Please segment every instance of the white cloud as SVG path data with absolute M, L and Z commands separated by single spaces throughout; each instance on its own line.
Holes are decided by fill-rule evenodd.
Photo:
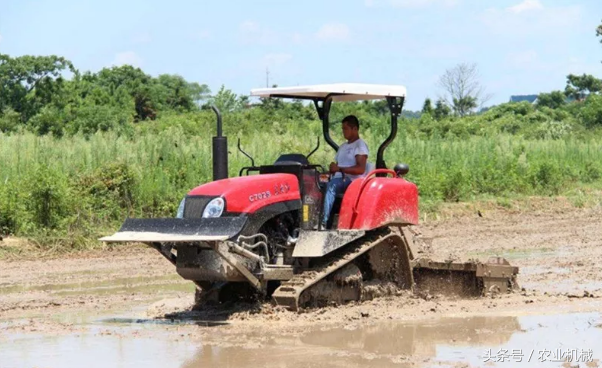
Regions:
M 242 23 L 241 23 L 239 27 L 240 31 L 244 33 L 254 33 L 259 31 L 260 27 L 258 23 L 251 21 L 246 21 Z
M 112 65 L 119 66 L 125 65 L 129 65 L 137 67 L 140 67 L 142 63 L 142 59 L 133 51 L 124 51 L 126 52 L 121 52 L 115 55 Z
M 368 7 L 381 6 L 389 6 L 397 8 L 416 8 L 425 7 L 433 5 L 442 5 L 447 7 L 451 7 L 457 5 L 461 0 L 364 0 L 364 4 Z
M 578 24 L 581 18 L 582 12 L 580 6 L 573 6 L 545 7 L 537 0 L 527 0 L 517 5 L 503 9 L 497 8 L 490 8 L 483 13 L 480 18 L 483 23 L 497 33 L 504 34 L 520 35 L 526 37 L 539 34 L 541 31 L 547 34 L 554 33 L 565 33 Z
M 255 72 L 265 73 L 266 68 L 268 68 L 271 74 L 275 71 L 288 71 L 293 63 L 293 55 L 289 53 L 281 53 L 278 52 L 274 53 L 269 53 L 264 55 L 260 58 L 243 60 L 240 60 L 240 68 L 244 70 L 252 70 Z
M 316 34 L 316 36 L 319 40 L 328 41 L 342 41 L 348 39 L 350 32 L 349 28 L 347 25 L 340 23 L 331 23 L 323 25 Z
M 201 31 L 195 32 L 191 34 L 191 38 L 197 41 L 202 41 L 211 38 L 211 33 L 207 30 L 203 30 Z
M 516 68 L 522 69 L 526 69 L 537 68 L 541 66 L 537 52 L 533 50 L 529 50 L 521 52 L 511 53 L 506 57 L 506 61 L 512 66 Z
M 295 63 L 293 55 L 285 52 L 267 53 L 259 58 L 247 59 L 243 59 L 239 60 L 238 66 L 233 72 L 233 74 L 240 73 L 246 76 L 253 76 L 256 86 L 265 85 L 266 81 L 270 85 L 276 84 L 281 85 L 288 85 L 294 83 L 292 79 L 301 74 L 302 70 L 301 66 Z
M 293 56 L 291 54 L 281 53 L 279 54 L 269 54 L 264 57 L 264 60 L 268 63 L 279 65 L 285 64 L 286 63 L 291 60 L 292 60 Z
M 146 44 L 151 42 L 151 37 L 149 33 L 147 32 L 136 33 L 132 38 L 132 42 L 133 42 L 137 44 Z
M 589 62 L 580 58 L 576 57 L 569 57 L 567 61 L 562 64 L 561 69 L 564 72 L 563 75 L 572 74 L 589 74 L 598 75 L 602 74 L 602 64 L 597 61 Z
M 263 62 L 267 67 L 272 66 L 280 66 L 289 62 L 293 59 L 293 55 L 286 53 L 270 53 L 272 54 L 268 54 L 263 57 Z
M 298 44 L 303 43 L 304 39 L 304 37 L 301 33 L 295 32 L 292 36 L 292 42 L 296 44 Z
M 419 54 L 428 58 L 445 59 L 466 59 L 466 55 L 474 51 L 472 48 L 466 45 L 450 44 L 437 44 L 430 46 L 422 47 L 417 51 Z
M 2 42 L 2 35 L 0 33 L 0 42 Z
M 278 38 L 277 34 L 267 27 L 262 26 L 258 23 L 254 21 L 245 21 L 239 25 L 239 32 L 241 36 L 241 40 L 245 43 L 255 43 L 267 45 L 268 44 L 273 44 L 277 42 Z
M 540 10 L 544 9 L 544 7 L 542 3 L 538 0 L 524 0 L 524 1 L 516 5 L 507 8 L 508 11 L 515 13 L 520 13 L 529 11 Z
M 597 75 L 602 73 L 602 64 L 596 61 L 590 61 L 574 57 L 542 58 L 534 49 L 521 52 L 507 54 L 505 61 L 508 65 L 517 69 L 527 71 L 540 78 L 545 81 L 551 78 L 558 78 L 562 79 L 569 74 L 584 74 L 582 73 Z

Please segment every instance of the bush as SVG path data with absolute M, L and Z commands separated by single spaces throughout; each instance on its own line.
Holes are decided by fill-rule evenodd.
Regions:
M 470 187 L 468 179 L 468 175 L 464 173 L 463 169 L 457 167 L 453 167 L 448 170 L 442 183 L 441 192 L 443 196 L 443 200 L 451 202 L 458 202 L 466 198 L 470 190 Z
M 582 173 L 581 172 L 581 177 L 584 182 L 589 183 L 594 182 L 602 178 L 602 171 L 600 163 L 596 163 L 589 161 L 587 161 L 584 166 Z
M 584 106 L 581 110 L 580 115 L 584 125 L 590 128 L 596 126 L 602 126 L 602 96 L 596 95 L 590 95 L 587 99 Z
M 29 178 L 27 185 L 27 197 L 25 202 L 25 206 L 30 216 L 29 221 L 26 225 L 33 230 L 52 229 L 64 229 L 69 220 L 69 216 L 73 214 L 72 208 L 73 204 L 72 199 L 74 198 L 71 194 L 66 177 L 57 171 L 44 166 L 38 166 L 33 172 Z
M 24 199 L 21 194 L 20 187 L 16 183 L 6 180 L 0 187 L 0 234 L 16 234 L 20 225 L 19 220 L 23 218 L 25 211 L 23 207 Z
M 80 237 L 92 239 L 101 231 L 114 231 L 126 217 L 172 217 L 182 197 L 191 189 L 211 179 L 211 140 L 215 118 L 207 111 L 165 118 L 172 125 L 157 127 L 145 121 L 136 127 L 136 134 L 126 136 L 113 132 L 100 132 L 86 136 L 79 134 L 58 139 L 26 132 L 0 136 L 0 231 L 14 233 L 22 236 L 39 235 L 69 239 Z M 565 188 L 572 189 L 580 183 L 602 183 L 602 141 L 594 137 L 590 140 L 573 138 L 575 122 L 553 121 L 520 126 L 520 121 L 507 116 L 492 123 L 480 115 L 462 119 L 450 119 L 440 122 L 424 117 L 419 120 L 403 120 L 397 139 L 385 150 L 385 160 L 391 168 L 396 162 L 406 162 L 411 168 L 407 178 L 418 185 L 421 204 L 435 204 L 442 201 L 462 201 L 478 195 L 510 196 L 518 194 L 558 195 Z M 271 163 L 283 152 L 311 152 L 321 131 L 319 120 L 291 120 L 274 114 L 270 123 L 255 122 L 257 112 L 250 112 L 224 117 L 229 123 L 229 168 L 231 176 L 236 176 L 241 167 L 249 164 L 249 160 L 236 150 L 236 138 L 241 137 L 243 148 L 251 154 L 258 165 Z M 389 132 L 366 129 L 361 132 L 371 150 L 370 161 L 374 162 L 377 148 Z M 326 165 L 333 159 L 334 151 L 322 141 L 320 149 L 312 156 L 312 163 Z M 518 132 L 524 136 L 497 133 L 500 125 L 518 122 Z M 332 136 L 337 142 L 341 141 L 338 123 L 333 125 Z M 250 131 L 238 131 L 236 124 L 248 124 Z M 206 126 L 206 131 L 196 130 L 200 126 Z
M 83 194 L 94 199 L 94 209 L 103 209 L 115 205 L 120 208 L 125 209 L 132 208 L 133 200 L 132 192 L 136 181 L 132 171 L 126 163 L 108 163 L 95 170 L 92 174 L 86 175 L 82 175 L 76 182 L 76 186 L 79 187 Z
M 13 132 L 17 131 L 21 123 L 21 116 L 22 115 L 10 108 L 8 108 L 0 113 L 0 132 L 7 133 Z
M 536 194 L 558 194 L 563 185 L 563 178 L 559 168 L 556 164 L 548 162 L 543 162 L 534 166 L 530 174 L 531 183 L 534 189 L 539 193 Z
M 500 117 L 508 115 L 522 116 L 526 116 L 534 111 L 533 105 L 528 102 L 524 101 L 522 102 L 508 103 L 496 106 L 487 111 L 485 114 L 491 120 L 500 118 Z
M 85 105 L 78 108 L 72 112 L 73 120 L 66 124 L 66 130 L 71 134 L 81 133 L 85 135 L 90 135 L 100 131 L 118 130 L 127 125 L 131 117 L 125 112 L 116 107 L 96 105 Z
M 30 130 L 31 130 L 39 135 L 51 134 L 57 137 L 63 136 L 65 123 L 64 117 L 56 107 L 50 106 L 46 106 L 37 114 L 30 119 L 28 123 Z
M 549 93 L 542 93 L 538 96 L 537 105 L 538 108 L 545 107 L 553 109 L 557 109 L 561 107 L 566 104 L 566 97 L 562 91 L 553 91 Z
M 525 138 L 536 139 L 560 139 L 565 137 L 572 133 L 572 126 L 566 122 L 558 121 L 549 121 L 537 125 L 532 129 L 525 133 Z

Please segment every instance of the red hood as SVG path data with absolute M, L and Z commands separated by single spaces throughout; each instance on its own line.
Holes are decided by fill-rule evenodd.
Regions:
M 271 204 L 292 200 L 300 200 L 299 184 L 296 176 L 291 174 L 266 174 L 262 175 L 254 175 L 230 178 L 220 180 L 212 182 L 196 187 L 187 194 L 190 196 L 222 196 L 226 201 L 226 211 L 237 213 L 253 213 L 259 209 Z

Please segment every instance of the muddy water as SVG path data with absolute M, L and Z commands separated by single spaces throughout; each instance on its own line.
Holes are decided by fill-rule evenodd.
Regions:
M 598 313 L 544 316 L 446 318 L 412 323 L 391 321 L 366 324 L 350 324 L 342 327 L 316 328 L 294 333 L 286 329 L 268 334 L 260 327 L 240 330 L 232 326 L 220 326 L 192 320 L 173 321 L 131 318 L 126 315 L 106 316 L 83 316 L 75 327 L 77 332 L 61 336 L 47 336 L 42 333 L 13 334 L 7 339 L 0 340 L 0 367 L 128 367 L 133 366 L 156 367 L 316 367 L 397 367 L 466 366 L 495 366 L 562 367 L 562 360 L 571 354 L 585 367 L 585 360 L 590 361 L 589 367 L 597 367 L 596 359 L 602 358 L 602 316 Z
M 464 300 L 407 295 L 299 314 L 268 308 L 259 314 L 253 309 L 217 316 L 221 324 L 194 320 L 190 314 L 176 313 L 178 320 L 152 320 L 147 317 L 185 309 L 192 300 L 193 285 L 176 276 L 172 266 L 153 250 L 144 249 L 86 257 L 16 262 L 0 261 L 0 367 L 253 367 L 521 367 L 597 367 L 602 351 L 602 305 L 602 242 L 601 211 L 562 211 L 550 213 L 526 214 L 504 214 L 487 218 L 461 218 L 422 227 L 425 237 L 434 238 L 429 251 L 438 261 L 453 256 L 484 259 L 493 255 L 503 255 L 520 268 L 519 283 L 525 290 L 510 295 Z M 571 364 L 550 361 L 559 354 L 585 354 Z
M 24 292 L 45 292 L 56 293 L 57 295 L 86 294 L 97 294 L 121 292 L 128 292 L 147 291 L 146 286 L 158 287 L 165 286 L 164 290 L 174 290 L 173 281 L 181 281 L 181 278 L 176 274 L 157 277 L 132 277 L 112 279 L 104 281 L 92 281 L 69 283 L 34 285 L 15 285 L 5 286 L 0 283 L 0 295 Z M 179 290 L 188 291 L 193 291 L 195 286 L 191 283 L 181 284 Z M 85 273 L 96 276 L 99 272 L 93 272 L 89 271 Z

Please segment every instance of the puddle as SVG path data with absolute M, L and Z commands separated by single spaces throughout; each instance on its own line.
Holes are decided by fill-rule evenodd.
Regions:
M 560 367 L 568 360 L 572 360 L 571 366 L 586 367 L 599 367 L 598 361 L 602 358 L 602 348 L 600 344 L 602 340 L 602 330 L 596 327 L 601 317 L 599 313 L 589 313 L 587 314 L 576 314 L 520 317 L 521 332 L 513 334 L 511 338 L 505 343 L 485 346 L 485 349 L 472 346 L 461 348 L 451 345 L 441 346 L 438 350 L 438 359 L 456 361 L 465 361 L 475 366 L 510 367 L 514 366 L 539 367 L 543 366 Z
M 191 325 L 207 327 L 212 327 L 217 326 L 228 325 L 228 322 L 212 321 L 206 321 L 190 319 L 159 319 L 137 318 L 108 318 L 100 320 L 100 322 L 109 324 L 126 325 L 136 324 L 153 325 L 153 324 L 160 325 L 167 325 L 171 326 L 184 325 Z
M 79 289 L 61 291 L 54 293 L 54 295 L 63 296 L 87 294 L 92 295 L 113 295 L 121 293 L 137 293 L 154 294 L 167 291 L 176 292 L 188 292 L 193 293 L 196 287 L 190 282 L 186 283 L 169 283 L 159 284 L 155 283 L 143 284 L 130 284 L 116 285 L 101 287 L 97 287 L 90 289 L 81 288 Z
M 95 269 L 93 270 L 85 270 L 73 271 L 69 271 L 69 276 L 73 277 L 77 275 L 85 276 L 89 275 L 100 276 L 108 275 L 113 271 L 110 269 Z M 14 287 L 14 283 L 8 283 L 0 282 L 0 294 L 4 293 L 3 289 Z M 6 275 L 0 275 L 0 279 L 10 279 L 9 275 L 5 274 Z M 15 290 L 19 292 L 19 289 Z
M 194 291 L 194 286 L 191 282 L 186 282 L 176 274 L 152 277 L 136 277 L 116 279 L 111 279 L 104 281 L 99 281 L 95 282 L 91 281 L 74 283 L 35 285 L 36 286 L 20 285 L 14 285 L 6 287 L 0 287 L 0 295 L 23 292 L 49 292 L 58 295 L 97 294 L 110 293 L 114 293 L 120 290 L 125 292 L 150 291 L 159 290 Z
M 236 326 L 222 327 L 202 324 L 198 321 L 182 321 L 154 320 L 123 317 L 106 317 L 82 323 L 86 332 L 64 336 L 22 335 L 0 340 L 0 366 L 8 368 L 17 367 L 125 367 L 129 366 L 190 368 L 203 367 L 409 367 L 453 366 L 457 363 L 466 363 L 473 367 L 561 367 L 563 362 L 551 361 L 558 355 L 576 354 L 573 361 L 586 366 L 584 360 L 600 359 L 602 355 L 602 329 L 598 327 L 602 322 L 600 313 L 539 316 L 448 318 L 414 323 L 390 321 L 385 323 L 355 324 L 321 330 L 317 327 L 296 333 L 286 332 L 290 326 L 283 326 L 282 333 L 274 329 L 264 330 L 259 326 L 251 331 L 237 332 Z
M 538 266 L 530 266 L 525 267 L 520 267 L 520 274 L 524 276 L 529 275 L 545 274 L 549 274 L 566 275 L 571 274 L 571 269 L 562 267 Z
M 595 294 L 596 298 L 602 296 L 602 281 L 577 281 L 574 279 L 569 280 L 565 279 L 566 280 L 540 281 L 530 281 L 520 282 L 520 286 L 529 290 L 538 290 L 539 292 L 543 292 L 565 294 L 581 295 L 586 291 Z
M 523 249 L 507 250 L 495 249 L 485 252 L 470 252 L 466 254 L 469 256 L 486 258 L 494 255 L 506 258 L 508 261 L 524 259 L 535 257 L 539 259 L 544 258 L 550 258 L 555 257 L 562 258 L 573 254 L 571 246 L 562 246 L 555 249 L 547 248 L 535 248 Z

